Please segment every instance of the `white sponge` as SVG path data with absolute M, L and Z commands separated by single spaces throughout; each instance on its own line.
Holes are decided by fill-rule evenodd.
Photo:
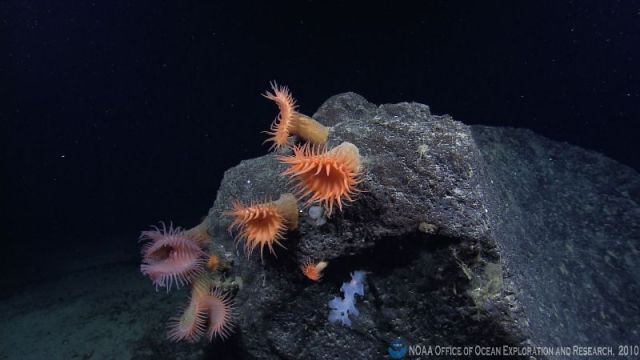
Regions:
M 364 271 L 356 271 L 351 274 L 351 281 L 343 283 L 341 290 L 344 294 L 344 299 L 335 296 L 329 303 L 330 311 L 328 319 L 332 323 L 339 322 L 344 326 L 351 327 L 351 321 L 348 316 L 350 314 L 354 316 L 358 316 L 359 312 L 355 306 L 356 301 L 354 295 L 356 294 L 362 296 L 364 295 L 364 286 L 363 282 L 365 277 Z

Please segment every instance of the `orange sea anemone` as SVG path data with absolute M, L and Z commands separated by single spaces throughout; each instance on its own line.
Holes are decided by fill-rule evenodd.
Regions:
M 306 277 L 313 281 L 319 281 L 323 276 L 322 272 L 329 263 L 325 261 L 321 261 L 316 264 L 312 262 L 306 262 L 301 266 L 301 270 Z
M 148 241 L 142 248 L 143 263 L 140 268 L 142 273 L 151 279 L 156 287 L 166 287 L 168 292 L 175 283 L 178 288 L 190 282 L 192 278 L 201 273 L 206 260 L 205 259 L 206 254 L 192 239 L 185 235 L 185 232 L 179 227 L 174 228 L 171 224 L 168 229 L 163 222 L 161 229 L 157 227 L 149 231 L 143 231 L 139 241 Z
M 323 144 L 327 142 L 329 129 L 312 118 L 305 115 L 301 114 L 296 111 L 297 105 L 290 92 L 286 86 L 279 86 L 273 81 L 271 85 L 273 92 L 268 91 L 262 96 L 274 101 L 277 105 L 280 112 L 272 124 L 270 130 L 266 133 L 272 136 L 266 141 L 272 141 L 273 143 L 270 149 L 280 150 L 291 145 L 290 136 L 295 135 L 313 144 Z
M 262 259 L 264 246 L 268 246 L 270 252 L 275 255 L 273 245 L 276 244 L 284 248 L 280 241 L 284 239 L 284 235 L 287 230 L 295 230 L 298 226 L 298 208 L 296 199 L 292 194 L 286 193 L 281 195 L 277 201 L 254 204 L 246 206 L 239 202 L 234 202 L 232 211 L 225 212 L 225 215 L 232 216 L 234 220 L 229 227 L 230 233 L 236 228 L 240 230 L 236 236 L 236 241 L 244 239 L 244 249 L 245 253 L 249 258 L 255 248 L 260 247 L 260 253 Z
M 292 156 L 280 156 L 279 160 L 290 167 L 281 174 L 297 179 L 296 193 L 302 198 L 307 198 L 306 206 L 316 203 L 321 204 L 330 216 L 335 205 L 342 211 L 344 201 L 353 202 L 358 191 L 357 186 L 361 181 L 361 170 L 359 150 L 356 146 L 348 142 L 344 142 L 338 146 L 328 151 L 323 147 L 305 145 L 294 147 Z
M 209 279 L 204 276 L 200 276 L 194 282 L 192 288 L 191 297 L 188 305 L 179 317 L 172 318 L 170 322 L 167 338 L 173 341 L 180 341 L 185 340 L 191 342 L 197 341 L 206 331 L 210 341 L 215 337 L 225 339 L 231 334 L 234 321 L 233 318 L 234 304 L 230 296 L 224 293 L 219 289 L 211 289 L 212 285 Z
M 218 270 L 221 264 L 220 258 L 216 255 L 210 255 L 207 262 L 207 267 L 210 271 L 214 272 Z

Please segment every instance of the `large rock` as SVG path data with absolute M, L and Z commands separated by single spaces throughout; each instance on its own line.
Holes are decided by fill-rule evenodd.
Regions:
M 485 161 L 487 172 L 485 192 L 493 239 L 498 244 L 500 258 L 510 288 L 514 290 L 525 314 L 528 327 L 527 336 L 537 345 L 622 345 L 636 342 L 640 337 L 640 208 L 640 177 L 636 171 L 594 152 L 546 139 L 527 130 L 473 126 L 472 133 Z
M 467 126 L 447 116 L 433 116 L 426 105 L 412 103 L 375 106 L 357 94 L 347 93 L 331 97 L 313 117 L 331 127 L 330 146 L 349 141 L 358 147 L 363 158 L 364 180 L 358 200 L 320 226 L 313 225 L 304 211 L 300 229 L 289 234 L 275 257 L 265 252 L 263 261 L 258 254 L 248 260 L 226 230 L 231 220 L 223 215 L 233 200 L 249 201 L 276 197 L 290 189 L 280 174 L 285 168 L 272 154 L 248 160 L 227 171 L 209 215 L 214 242 L 211 249 L 232 264 L 229 276 L 241 284 L 236 299 L 238 310 L 238 333 L 230 342 L 241 355 L 267 359 L 291 359 L 382 358 L 390 341 L 401 336 L 409 343 L 428 346 L 467 345 L 557 346 L 632 343 L 638 336 L 639 263 L 640 177 L 631 169 L 599 155 L 565 144 L 554 142 L 524 130 Z M 360 313 L 350 328 L 328 323 L 328 304 L 354 269 L 368 271 L 364 296 L 356 303 Z M 324 279 L 316 284 L 303 277 L 298 265 L 307 260 L 329 260 Z

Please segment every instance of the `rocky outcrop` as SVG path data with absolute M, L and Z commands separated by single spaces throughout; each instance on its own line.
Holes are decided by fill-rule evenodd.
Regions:
M 290 189 L 280 174 L 284 169 L 273 154 L 245 161 L 226 172 L 209 216 L 214 242 L 211 249 L 232 265 L 227 276 L 237 282 L 238 332 L 229 344 L 238 355 L 266 359 L 291 359 L 382 358 L 390 341 L 400 336 L 410 344 L 448 346 L 485 345 L 542 346 L 616 344 L 637 338 L 640 315 L 638 307 L 640 266 L 637 255 L 640 248 L 640 177 L 635 171 L 602 156 L 565 144 L 554 142 L 524 130 L 467 126 L 447 116 L 432 115 L 427 106 L 415 103 L 373 105 L 357 94 L 347 93 L 329 98 L 313 117 L 331 127 L 330 147 L 347 140 L 358 147 L 363 158 L 364 180 L 358 200 L 320 226 L 303 211 L 300 229 L 289 234 L 275 257 L 266 253 L 262 262 L 259 255 L 247 259 L 226 230 L 231 221 L 222 214 L 235 199 L 245 201 L 276 197 Z M 359 317 L 353 317 L 351 329 L 327 322 L 329 300 L 340 295 L 339 288 L 353 270 L 366 270 L 365 294 L 358 302 Z M 329 262 L 323 281 L 314 283 L 303 277 L 298 265 L 307 260 Z

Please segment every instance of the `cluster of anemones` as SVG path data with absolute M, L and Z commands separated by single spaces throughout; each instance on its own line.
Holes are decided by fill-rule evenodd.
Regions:
M 272 144 L 271 148 L 280 151 L 291 149 L 292 155 L 279 155 L 278 160 L 289 167 L 281 174 L 296 182 L 294 193 L 284 193 L 275 201 L 254 202 L 247 205 L 237 201 L 224 214 L 233 218 L 229 231 L 236 231 L 236 242 L 243 242 L 244 253 L 249 257 L 258 248 L 262 259 L 265 247 L 275 256 L 274 246 L 281 246 L 287 232 L 298 229 L 298 198 L 304 200 L 305 206 L 320 205 L 329 217 L 337 207 L 341 212 L 346 202 L 353 202 L 361 179 L 361 166 L 358 148 L 347 141 L 331 149 L 326 146 L 330 130 L 310 117 L 298 112 L 296 103 L 287 87 L 279 86 L 274 82 L 271 90 L 262 95 L 278 104 L 279 113 L 267 133 Z M 141 272 L 151 279 L 156 288 L 178 288 L 191 283 L 191 296 L 188 304 L 179 316 L 172 319 L 167 338 L 176 341 L 184 340 L 194 342 L 205 334 L 211 341 L 215 336 L 224 339 L 231 334 L 234 306 L 230 294 L 215 286 L 209 272 L 215 273 L 222 261 L 215 255 L 207 255 L 205 250 L 211 240 L 208 230 L 207 218 L 200 225 L 188 230 L 163 225 L 141 233 L 143 243 Z M 306 261 L 300 267 L 304 275 L 311 280 L 319 281 L 328 263 L 324 261 L 315 262 Z M 294 135 L 304 141 L 303 145 L 294 145 Z
M 274 245 L 281 246 L 286 232 L 298 228 L 298 211 L 297 198 L 303 199 L 305 206 L 317 204 L 323 207 L 329 217 L 337 207 L 341 212 L 346 202 L 353 202 L 358 191 L 357 187 L 361 181 L 361 166 L 358 148 L 353 144 L 345 142 L 329 150 L 326 144 L 329 136 L 329 129 L 310 117 L 299 113 L 297 104 L 286 86 L 280 86 L 271 82 L 272 91 L 267 91 L 263 96 L 275 102 L 280 110 L 270 129 L 268 141 L 272 142 L 271 150 L 281 151 L 291 149 L 292 155 L 279 155 L 278 160 L 289 167 L 281 175 L 290 177 L 295 183 L 294 194 L 283 194 L 278 201 L 246 204 L 234 201 L 233 208 L 224 213 L 233 218 L 229 231 L 237 229 L 236 241 L 244 241 L 245 254 L 249 257 L 256 248 L 260 248 L 261 259 L 265 246 L 275 256 Z M 322 270 L 328 265 L 323 260 L 317 263 L 305 262 L 301 267 L 303 274 L 312 280 L 317 281 L 322 277 Z M 304 141 L 303 145 L 294 145 L 294 135 Z
M 165 288 L 169 292 L 173 286 L 179 288 L 191 283 L 191 297 L 188 304 L 179 317 L 172 318 L 166 338 L 175 341 L 183 340 L 195 342 L 206 332 L 210 341 L 215 337 L 224 339 L 230 335 L 233 323 L 233 302 L 229 294 L 214 286 L 207 272 L 214 272 L 220 267 L 220 260 L 215 254 L 209 255 L 204 251 L 211 239 L 207 231 L 208 223 L 206 218 L 200 225 L 188 230 L 184 230 L 179 227 L 167 226 L 163 223 L 158 227 L 142 232 L 140 239 L 144 244 L 142 248 L 142 263 L 140 269 L 143 274 L 151 279 L 156 288 Z

